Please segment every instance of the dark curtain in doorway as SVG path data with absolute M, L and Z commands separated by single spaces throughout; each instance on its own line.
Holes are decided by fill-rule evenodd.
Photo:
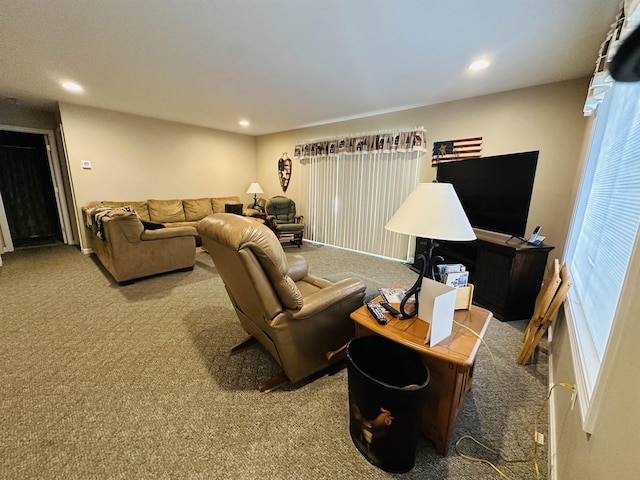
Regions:
M 55 194 L 43 135 L 24 133 L 0 131 L 0 188 L 14 247 L 21 247 L 39 239 L 52 238 L 62 239 Z

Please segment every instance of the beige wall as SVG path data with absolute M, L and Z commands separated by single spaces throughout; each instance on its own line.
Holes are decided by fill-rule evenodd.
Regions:
M 238 195 L 243 203 L 250 203 L 252 196 L 245 193 L 250 183 L 255 180 L 255 141 L 254 137 L 93 108 L 70 104 L 60 104 L 60 110 L 77 209 L 93 200 L 132 200 L 212 197 Z M 81 161 L 91 161 L 91 170 L 82 169 Z
M 540 150 L 527 231 L 531 231 L 537 225 L 543 225 L 542 234 L 547 237 L 546 243 L 556 247 L 551 255 L 561 258 L 571 216 L 580 159 L 580 151 L 587 121 L 581 114 L 589 79 L 581 79 L 502 93 L 326 125 L 258 137 L 256 147 L 258 178 L 267 196 L 282 194 L 277 173 L 277 161 L 283 152 L 288 152 L 291 158 L 296 142 L 339 135 L 390 129 L 410 128 L 423 125 L 427 131 L 427 145 L 436 141 L 483 136 L 483 156 Z M 299 162 L 294 160 L 292 177 L 286 194 L 295 200 L 301 197 L 299 182 Z M 435 176 L 435 169 L 430 166 L 430 155 L 425 155 L 421 162 L 420 181 L 431 181 Z
M 578 402 L 572 410 L 570 392 L 564 390 L 554 394 L 552 407 L 555 420 L 555 432 L 557 480 L 636 479 L 640 470 L 640 458 L 637 453 L 640 442 L 640 388 L 636 366 L 640 324 L 637 313 L 640 309 L 640 239 L 637 239 L 628 274 L 630 281 L 625 284 L 619 307 L 620 314 L 613 327 L 609 343 L 606 350 L 600 376 L 597 381 L 595 395 L 602 399 L 591 435 L 583 432 Z M 568 329 L 565 318 L 561 316 L 554 326 L 552 350 L 553 354 L 551 374 L 554 382 L 575 383 L 575 378 Z

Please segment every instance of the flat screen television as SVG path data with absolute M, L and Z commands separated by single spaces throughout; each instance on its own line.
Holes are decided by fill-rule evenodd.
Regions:
M 437 170 L 437 181 L 445 183 L 449 183 L 453 185 L 472 226 L 480 229 L 524 238 L 526 227 L 539 151 L 526 152 L 455 161 L 439 164 Z

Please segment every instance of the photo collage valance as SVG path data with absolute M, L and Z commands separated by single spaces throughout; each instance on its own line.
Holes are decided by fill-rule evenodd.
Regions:
M 297 144 L 294 150 L 294 157 L 301 159 L 318 156 L 340 154 L 353 154 L 377 152 L 389 152 L 396 151 L 400 152 L 421 151 L 426 151 L 425 140 L 426 129 L 421 128 L 411 130 L 399 131 L 379 132 L 319 140 Z

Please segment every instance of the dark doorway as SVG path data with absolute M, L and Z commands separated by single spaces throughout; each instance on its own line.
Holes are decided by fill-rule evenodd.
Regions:
M 0 189 L 14 248 L 50 244 L 63 241 L 56 199 L 48 157 L 44 135 L 9 131 L 0 131 Z

